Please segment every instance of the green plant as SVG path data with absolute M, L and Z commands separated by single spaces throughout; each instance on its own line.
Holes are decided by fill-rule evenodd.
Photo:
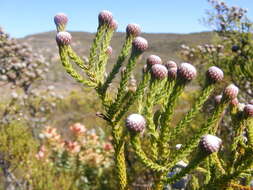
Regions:
M 215 66 L 208 68 L 204 85 L 191 109 L 187 112 L 176 126 L 171 125 L 177 101 L 189 82 L 195 78 L 197 74 L 195 67 L 188 63 L 183 63 L 178 67 L 173 61 L 163 65 L 161 59 L 157 56 L 152 55 L 147 60 L 147 64 L 143 71 L 143 76 L 136 88 L 127 88 L 130 81 L 133 70 L 142 53 L 149 47 L 146 40 L 139 36 L 140 30 L 137 25 L 128 25 L 126 39 L 120 54 L 109 75 L 105 78 L 105 68 L 109 58 L 108 48 L 114 31 L 117 27 L 111 13 L 103 10 L 99 15 L 99 23 L 98 30 L 90 50 L 88 63 L 81 59 L 71 48 L 71 35 L 64 31 L 67 23 L 66 15 L 60 14 L 56 15 L 57 34 L 56 39 L 62 64 L 68 73 L 81 84 L 94 88 L 101 100 L 105 112 L 96 115 L 104 119 L 111 127 L 111 132 L 113 139 L 115 165 L 117 176 L 118 189 L 122 190 L 129 189 L 130 185 L 127 179 L 127 167 L 125 155 L 126 142 L 130 141 L 135 154 L 145 167 L 155 174 L 153 187 L 158 190 L 163 189 L 165 183 L 173 184 L 186 174 L 196 172 L 204 178 L 204 182 L 199 184 L 203 189 L 221 189 L 238 184 L 241 175 L 248 175 L 251 171 L 252 159 L 249 158 L 252 153 L 252 145 L 243 141 L 243 131 L 247 129 L 247 139 L 251 138 L 252 125 L 247 122 L 252 117 L 251 105 L 246 106 L 244 111 L 233 108 L 233 116 L 237 122 L 233 122 L 235 132 L 230 150 L 230 160 L 222 153 L 217 153 L 220 148 L 221 140 L 215 136 L 219 128 L 219 123 L 225 110 L 231 102 L 237 98 L 238 88 L 232 84 L 225 88 L 221 100 L 214 108 L 206 121 L 200 124 L 193 136 L 188 138 L 179 150 L 175 150 L 172 146 L 174 141 L 183 130 L 193 122 L 194 118 L 201 112 L 201 108 L 213 91 L 216 83 L 220 82 L 223 78 L 223 72 Z M 167 179 L 167 175 L 179 161 L 189 159 L 189 164 L 178 173 Z M 110 90 L 110 84 L 123 65 L 129 55 L 125 69 L 122 69 L 119 85 L 115 93 Z M 125 123 L 126 127 L 122 126 L 124 117 L 135 103 L 138 111 L 128 116 Z M 150 150 L 146 153 L 142 146 L 142 138 L 146 140 Z M 72 62 L 81 68 L 82 74 L 72 66 Z

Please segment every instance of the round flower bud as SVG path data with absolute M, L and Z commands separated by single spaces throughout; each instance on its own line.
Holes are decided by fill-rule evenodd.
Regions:
M 139 25 L 137 24 L 128 24 L 126 30 L 127 35 L 130 36 L 131 35 L 135 37 L 139 36 L 141 32 L 141 29 Z
M 129 115 L 126 119 L 125 124 L 127 128 L 131 131 L 136 132 L 142 132 L 145 128 L 146 122 L 143 116 L 139 114 L 133 114 Z
M 111 56 L 113 51 L 112 47 L 110 46 L 109 45 L 106 52 L 108 56 Z
M 224 91 L 224 95 L 231 100 L 232 100 L 237 97 L 239 91 L 238 86 L 237 88 L 234 84 L 230 84 L 230 85 L 226 87 Z
M 222 80 L 224 76 L 223 73 L 223 71 L 217 67 L 215 66 L 213 66 L 209 68 L 206 74 L 209 80 L 211 80 L 213 82 L 217 82 Z
M 188 63 L 181 63 L 181 64 L 178 69 L 178 76 L 182 79 L 187 80 L 185 81 L 190 81 L 196 77 L 197 73 L 197 72 L 194 66 Z
M 199 144 L 200 148 L 205 152 L 209 154 L 216 152 L 218 152 L 221 146 L 222 142 L 222 140 L 216 136 L 212 135 L 208 135 L 210 134 L 206 135 L 202 136 L 202 137 Z
M 250 100 L 249 103 L 252 104 L 253 104 L 253 100 Z
M 140 52 L 144 52 L 148 47 L 148 43 L 146 39 L 141 37 L 137 37 L 133 40 L 132 44 L 133 46 L 133 50 Z
M 62 13 L 59 13 L 54 16 L 54 21 L 57 27 L 58 26 L 65 26 L 67 24 L 68 20 L 68 18 L 66 14 Z
M 244 108 L 244 112 L 247 117 L 252 117 L 253 115 L 253 105 L 251 104 L 247 104 Z
M 112 13 L 110 11 L 104 10 L 100 12 L 98 18 L 100 26 L 101 25 L 106 24 L 110 24 L 112 22 L 113 18 Z
M 150 55 L 147 59 L 147 65 L 151 66 L 157 64 L 162 64 L 162 61 L 160 57 L 155 55 Z
M 164 65 L 160 64 L 156 64 L 152 66 L 151 69 L 153 77 L 157 79 L 163 79 L 167 77 L 168 75 L 168 71 L 166 67 Z
M 216 95 L 214 99 L 216 104 L 219 104 L 221 102 L 222 96 L 223 95 L 217 95 L 217 97 Z
M 169 61 L 165 63 L 165 65 L 167 68 L 168 69 L 173 68 L 177 68 L 177 66 L 176 62 L 172 61 Z
M 56 40 L 59 45 L 69 45 L 71 42 L 72 37 L 70 33 L 66 32 L 58 32 L 56 36 Z
M 117 30 L 118 26 L 118 24 L 116 20 L 115 19 L 111 19 L 113 20 L 109 23 L 109 27 L 115 31 Z
M 177 75 L 177 67 L 171 67 L 173 68 L 169 68 L 168 71 L 168 76 L 171 78 L 175 79 Z

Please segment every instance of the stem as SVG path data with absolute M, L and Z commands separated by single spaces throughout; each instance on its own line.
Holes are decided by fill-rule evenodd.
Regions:
M 170 128 L 170 124 L 174 110 L 176 103 L 176 101 L 179 97 L 181 93 L 182 93 L 185 86 L 185 83 L 180 82 L 182 81 L 177 81 L 171 94 L 169 98 L 163 114 L 162 113 L 161 128 L 158 144 L 159 148 L 159 153 L 161 157 L 162 162 L 163 161 L 167 159 L 169 153 L 168 148 L 168 141 L 170 138 L 170 134 L 169 132 Z
M 103 24 L 105 25 L 100 25 L 98 28 L 96 35 L 93 41 L 93 43 L 90 49 L 89 62 L 89 68 L 91 68 L 95 65 L 92 64 L 94 64 L 96 59 L 98 55 L 99 43 L 100 43 L 107 28 L 107 25 Z
M 112 133 L 113 138 L 114 142 L 114 147 L 115 151 L 114 155 L 115 163 L 116 174 L 118 179 L 118 186 L 119 190 L 127 190 L 127 180 L 126 165 L 124 152 L 125 148 L 125 144 L 123 135 L 123 131 L 121 127 L 117 126 L 113 126 Z
M 95 87 L 97 85 L 92 82 L 85 79 L 73 69 L 73 67 L 69 62 L 69 61 L 67 53 L 68 51 L 66 46 L 59 46 L 59 52 L 62 64 L 68 74 L 78 82 L 91 87 Z
M 131 96 L 129 100 L 126 102 L 124 106 L 119 113 L 115 118 L 115 124 L 117 124 L 126 112 L 129 110 L 130 106 L 142 96 L 143 96 L 144 92 L 145 89 L 149 82 L 150 76 L 150 74 L 149 73 L 145 73 L 144 76 L 143 80 L 142 80 L 138 86 L 137 90 L 136 91 L 133 96 Z
M 167 183 L 171 184 L 179 180 L 187 174 L 192 170 L 197 167 L 198 164 L 205 159 L 208 155 L 208 154 L 200 150 L 199 149 L 196 155 L 190 162 L 187 166 L 188 167 L 183 168 L 180 172 L 176 174 L 172 177 L 165 180 Z
M 106 79 L 106 80 L 101 88 L 101 92 L 102 96 L 105 96 L 105 94 L 108 88 L 112 81 L 115 77 L 116 75 L 119 71 L 124 61 L 129 54 L 130 52 L 131 46 L 133 39 L 133 37 L 128 35 L 124 43 L 120 54 L 117 60 L 116 65 L 115 63 L 111 71 Z
M 108 116 L 113 120 L 116 113 L 118 111 L 124 100 L 122 99 L 124 96 L 127 85 L 127 83 L 130 77 L 131 73 L 133 70 L 140 55 L 140 53 L 139 52 L 135 52 L 133 51 L 130 58 L 129 59 L 129 63 L 128 63 L 124 74 L 121 79 L 120 84 L 118 91 L 117 96 L 114 101 L 110 107 L 108 111 Z
M 210 95 L 214 89 L 214 85 L 212 84 L 208 85 L 206 85 L 202 91 L 201 92 L 201 93 L 193 106 L 179 123 L 173 130 L 171 137 L 171 141 L 175 140 L 175 138 L 177 138 L 182 129 L 188 125 L 199 112 L 203 105 Z
M 202 136 L 209 131 L 212 126 L 213 126 L 219 121 L 220 117 L 221 116 L 229 101 L 230 100 L 224 99 L 215 107 L 215 109 L 212 114 L 208 119 L 206 123 L 204 123 L 191 139 L 183 146 L 178 150 L 177 154 L 172 157 L 171 160 L 174 160 L 166 166 L 169 167 L 169 168 L 174 166 L 178 161 L 188 156 L 191 151 L 198 145 L 199 140 L 201 137 Z

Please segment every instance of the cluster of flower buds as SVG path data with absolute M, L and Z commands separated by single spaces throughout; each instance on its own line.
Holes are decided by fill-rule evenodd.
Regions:
M 22 88 L 27 91 L 31 84 L 36 80 L 41 79 L 45 77 L 45 73 L 48 72 L 48 68 L 49 64 L 48 64 L 43 56 L 33 52 L 31 47 L 26 43 L 21 43 L 14 39 L 7 36 L 1 29 L 0 42 L 0 80 L 13 85 L 13 88 L 17 86 Z

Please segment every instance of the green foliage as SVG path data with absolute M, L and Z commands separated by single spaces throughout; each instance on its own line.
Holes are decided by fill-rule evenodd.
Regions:
M 228 187 L 232 180 L 236 180 L 246 169 L 249 169 L 252 163 L 248 157 L 251 153 L 251 148 L 245 144 L 245 152 L 242 156 L 238 148 L 241 141 L 235 140 L 235 151 L 232 151 L 234 165 L 229 165 L 227 160 L 223 160 L 222 155 L 215 153 L 211 155 L 198 147 L 198 143 L 204 134 L 217 134 L 219 128 L 219 124 L 225 110 L 229 104 L 237 96 L 237 89 L 227 87 L 224 92 L 221 102 L 217 104 L 211 112 L 206 121 L 197 116 L 213 91 L 216 83 L 222 78 L 220 72 L 216 73 L 217 69 L 212 73 L 207 76 L 206 81 L 189 111 L 174 125 L 173 117 L 177 106 L 178 100 L 185 89 L 186 85 L 195 77 L 196 73 L 195 68 L 189 64 L 183 64 L 178 67 L 177 78 L 173 78 L 169 75 L 166 80 L 160 81 L 154 76 L 163 74 L 163 71 L 154 71 L 152 66 L 148 66 L 136 88 L 126 88 L 129 81 L 139 55 L 133 43 L 131 55 L 129 49 L 130 44 L 127 37 L 119 57 L 107 79 L 103 80 L 105 70 L 98 69 L 101 61 L 104 65 L 108 61 L 107 57 L 103 56 L 105 47 L 109 45 L 107 40 L 101 40 L 111 34 L 109 30 L 109 25 L 105 24 L 99 27 L 91 51 L 89 63 L 87 69 L 83 69 L 83 73 L 87 76 L 79 80 L 81 76 L 76 71 L 70 72 L 71 64 L 67 59 L 69 52 L 70 45 L 62 44 L 58 43 L 61 58 L 62 63 L 68 73 L 79 82 L 90 87 L 95 87 L 104 107 L 105 114 L 99 112 L 97 115 L 105 120 L 111 127 L 111 133 L 113 138 L 115 165 L 117 177 L 118 188 L 122 190 L 128 189 L 129 183 L 127 180 L 127 168 L 126 159 L 125 148 L 129 133 L 133 150 L 137 157 L 143 164 L 153 175 L 153 187 L 157 190 L 163 189 L 164 183 L 168 183 L 172 184 L 178 181 L 182 177 L 194 171 L 202 171 L 201 178 L 207 176 L 204 183 L 197 183 L 196 176 L 192 177 L 196 181 L 192 183 L 195 189 L 200 186 L 206 189 L 220 189 Z M 146 133 L 143 138 L 138 132 L 144 124 L 139 121 L 127 121 L 132 131 L 128 133 L 125 129 L 121 127 L 124 115 L 129 111 L 134 102 L 138 102 L 137 108 L 140 114 L 144 115 L 147 121 Z M 172 147 L 179 134 L 184 133 L 186 126 L 191 126 L 195 132 L 192 137 L 187 135 L 181 148 L 177 150 Z M 124 60 L 128 55 L 130 56 L 126 67 L 122 72 L 117 92 L 110 91 L 109 85 L 116 76 Z M 166 178 L 167 174 L 183 159 L 189 164 L 172 177 Z M 242 140 L 242 133 L 246 126 L 247 116 L 239 117 L 239 124 L 234 124 L 241 130 L 233 136 Z M 235 171 L 227 172 L 227 167 L 232 167 Z M 151 147 L 147 152 L 143 145 Z M 244 165 L 241 165 L 242 159 L 246 159 Z M 203 161 L 209 164 L 203 165 L 199 165 Z M 241 111 L 236 110 L 240 114 L 246 114 Z M 168 66 L 166 73 L 171 71 Z M 104 26 L 108 30 L 102 30 Z M 214 171 L 217 175 L 211 175 Z M 199 119 L 194 122 L 195 117 Z

